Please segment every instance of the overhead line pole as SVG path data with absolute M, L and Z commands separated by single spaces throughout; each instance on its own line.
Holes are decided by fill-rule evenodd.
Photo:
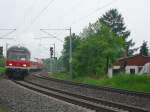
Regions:
M 0 39 L 9 39 L 9 40 L 14 38 L 3 38 L 11 34 L 17 30 L 15 29 L 0 29 L 2 31 L 11 31 L 7 33 L 6 34 L 1 36 Z M 6 41 L 6 55 L 7 57 L 7 52 L 8 44 Z
M 69 32 L 70 30 L 70 51 L 69 49 L 70 53 L 69 51 L 70 56 L 69 60 L 70 70 L 70 74 L 72 79 L 72 35 L 71 37 L 72 31 L 70 26 Z
M 71 78 L 73 77 L 72 72 L 72 37 L 71 33 L 72 35 L 72 31 L 71 27 L 68 29 L 40 29 L 41 31 L 48 30 L 60 30 L 58 31 L 63 30 L 68 30 L 69 32 L 70 38 L 69 47 L 70 45 L 69 50 L 69 71 Z M 48 34 L 48 33 L 47 32 L 47 34 Z

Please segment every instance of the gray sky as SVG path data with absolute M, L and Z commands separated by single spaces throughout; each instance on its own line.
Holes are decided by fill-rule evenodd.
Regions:
M 119 12 L 123 15 L 125 23 L 127 27 L 131 32 L 131 37 L 136 44 L 135 47 L 139 47 L 142 44 L 143 40 L 148 41 L 149 45 L 150 32 L 149 34 L 150 24 L 150 10 L 149 3 L 150 5 L 150 0 L 0 0 L 0 29 L 5 28 L 15 28 L 18 30 L 12 35 L 7 37 L 15 37 L 15 40 L 0 40 L 0 45 L 6 47 L 6 42 L 9 43 L 9 46 L 16 45 L 20 45 L 28 47 L 32 54 L 32 57 L 44 58 L 49 57 L 49 46 L 54 43 L 56 44 L 56 56 L 60 56 L 63 45 L 64 43 L 54 38 L 45 39 L 39 40 L 34 38 L 44 37 L 48 35 L 41 32 L 40 29 L 45 28 L 67 28 L 72 27 L 72 32 L 79 34 L 84 27 L 88 26 L 89 22 L 93 23 L 103 14 L 107 11 L 112 8 L 117 8 Z M 69 35 L 69 31 L 47 31 L 57 37 L 63 41 L 65 36 Z M 0 37 L 8 32 L 9 31 L 0 31 Z

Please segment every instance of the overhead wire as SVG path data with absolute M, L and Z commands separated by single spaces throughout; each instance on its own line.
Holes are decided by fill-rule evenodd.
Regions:
M 73 9 L 79 8 L 77 6 L 83 1 L 81 0 L 77 1 L 75 4 L 74 3 L 72 7 L 68 9 L 66 13 L 58 17 L 60 21 L 60 17 L 61 18 L 61 22 L 65 17 L 66 19 L 66 16 L 68 16 L 72 13 Z M 58 37 L 65 31 L 59 31 L 61 32 L 57 34 L 57 38 Z M 62 41 L 61 38 L 60 41 Z M 55 35 L 56 35 L 56 34 L 55 33 Z
M 16 31 L 16 29 L 8 29 L 6 30 L 11 30 L 11 31 L 1 36 L 0 37 L 0 38 L 4 38 L 4 37 L 8 36 Z M 5 29 L 0 29 L 3 30 Z
M 51 0 L 39 13 L 31 22 L 31 24 L 26 28 L 29 29 L 37 20 L 44 12 L 44 11 L 48 9 L 49 7 L 55 0 Z
M 112 0 L 112 1 L 104 5 L 103 6 L 96 9 L 90 13 L 85 16 L 82 17 L 77 20 L 74 21 L 70 24 L 73 25 L 77 23 L 79 23 L 79 21 L 81 21 L 85 19 L 86 18 L 87 18 L 97 12 L 104 8 L 105 8 L 115 3 L 116 2 L 118 1 L 116 0 Z
M 115 3 L 116 2 L 118 1 L 116 0 L 112 0 L 112 1 L 96 9 L 87 15 L 82 17 L 77 20 L 73 21 L 70 25 L 71 26 L 75 24 L 79 23 L 79 21 L 81 21 L 85 19 L 86 18 L 87 18 L 97 12 L 104 8 L 105 8 Z M 59 35 L 58 36 L 62 34 L 63 33 L 59 33 Z M 70 12 L 72 12 L 71 10 Z
M 69 15 L 74 11 L 72 10 L 79 8 L 77 6 L 83 1 L 81 0 L 80 0 L 70 8 L 68 9 L 66 13 L 59 17 L 59 18 L 63 19 L 65 17 Z
M 25 11 L 23 22 L 19 25 L 17 29 L 19 30 L 24 24 L 26 20 L 27 17 L 33 14 L 32 13 L 32 12 L 35 7 L 37 4 L 39 0 L 34 0 L 29 7 L 28 6 L 26 13 Z M 29 14 L 29 12 L 30 12 L 30 13 Z
M 48 35 L 52 37 L 50 38 L 56 38 L 58 41 L 63 42 L 63 40 L 62 40 L 56 36 L 46 31 L 42 30 L 41 29 L 42 32 L 47 34 Z M 49 38 L 51 37 L 47 37 L 45 38 Z

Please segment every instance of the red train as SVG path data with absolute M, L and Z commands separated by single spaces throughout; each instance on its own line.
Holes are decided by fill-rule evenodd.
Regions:
M 13 78 L 21 78 L 23 79 L 29 72 L 30 71 L 40 70 L 44 67 L 43 66 L 42 62 L 34 62 L 30 60 L 31 56 L 31 54 L 29 50 L 27 48 L 23 47 L 13 46 L 14 47 L 10 47 L 7 51 L 7 57 L 5 65 L 6 69 L 6 75 L 7 73 L 8 77 Z

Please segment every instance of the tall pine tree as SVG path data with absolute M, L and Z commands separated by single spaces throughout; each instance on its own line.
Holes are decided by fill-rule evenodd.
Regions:
M 148 56 L 148 49 L 147 42 L 144 41 L 141 47 L 140 48 L 140 54 L 146 56 Z
M 123 37 L 123 39 L 125 43 L 125 51 L 127 56 L 129 56 L 133 54 L 136 49 L 131 49 L 131 47 L 133 47 L 135 43 L 131 40 L 133 39 L 129 40 L 128 39 L 129 35 L 130 37 L 130 30 L 129 32 L 125 26 L 124 19 L 121 14 L 120 15 L 117 9 L 112 9 L 107 12 L 100 18 L 98 22 L 102 23 L 101 22 L 107 25 L 112 28 L 112 31 L 119 37 Z

